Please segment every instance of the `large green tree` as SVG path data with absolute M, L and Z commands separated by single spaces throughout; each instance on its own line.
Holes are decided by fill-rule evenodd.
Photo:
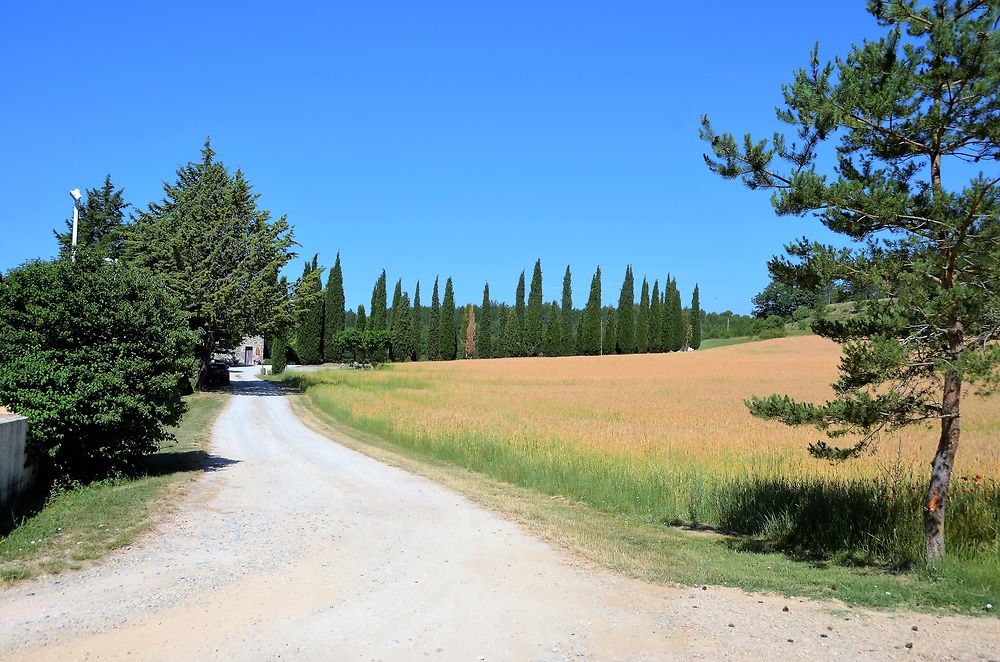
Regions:
M 338 251 L 334 266 L 331 270 L 324 293 L 324 311 L 325 319 L 323 333 L 323 355 L 325 361 L 332 361 L 340 358 L 335 339 L 338 334 L 345 329 L 345 298 L 340 254 Z
M 440 314 L 439 336 L 440 356 L 441 360 L 453 360 L 457 358 L 458 347 L 457 342 L 457 328 L 456 311 L 452 279 L 448 278 L 446 282 Z
M 371 300 L 368 321 L 368 327 L 372 330 L 378 331 L 383 330 L 387 330 L 388 326 L 387 299 L 387 280 L 384 268 L 374 286 Z
M 693 292 L 689 320 L 690 336 L 688 343 L 691 348 L 696 350 L 700 348 L 702 337 L 702 312 L 700 308 L 700 297 L 698 284 L 696 284 Z
M 421 328 L 421 324 L 422 316 L 420 298 L 420 283 L 418 280 L 416 283 L 412 309 L 410 326 L 411 330 L 411 359 L 418 362 L 424 354 L 423 343 L 423 336 Z
M 530 356 L 536 356 L 540 354 L 543 346 L 543 319 L 542 276 L 540 258 L 535 264 L 529 292 L 525 321 L 525 333 L 524 337 L 525 353 Z
M 228 349 L 237 346 L 245 335 L 271 334 L 275 325 L 286 324 L 291 315 L 288 290 L 279 284 L 279 271 L 294 257 L 292 232 L 285 217 L 272 221 L 269 211 L 258 209 L 258 197 L 241 171 L 229 172 L 205 140 L 201 160 L 178 167 L 176 181 L 164 184 L 165 198 L 140 212 L 126 232 L 124 259 L 140 268 L 157 275 L 171 294 L 179 301 L 199 339 L 196 353 L 201 367 L 199 385 L 203 384 L 208 362 L 217 346 Z
M 573 355 L 576 351 L 573 328 L 572 286 L 570 265 L 567 265 L 564 275 L 561 306 L 562 316 L 562 347 L 564 355 Z
M 412 323 L 409 294 L 401 291 L 392 313 L 392 322 L 390 348 L 391 359 L 398 362 L 410 360 L 413 352 L 412 344 L 413 340 L 411 323 Z
M 562 334 L 563 326 L 561 313 L 557 301 L 552 301 L 550 308 L 547 322 L 543 352 L 545 356 L 561 356 L 563 353 L 563 341 Z
M 491 331 L 492 327 L 492 309 L 488 281 L 484 286 L 483 299 L 480 309 L 480 314 L 479 321 L 476 328 L 475 351 L 476 358 L 490 358 L 492 355 Z
M 125 213 L 131 205 L 125 201 L 123 189 L 115 188 L 109 173 L 101 187 L 86 190 L 81 206 L 78 219 L 77 250 L 89 250 L 95 252 L 99 257 L 114 260 L 120 259 L 124 251 L 126 220 Z M 68 255 L 71 247 L 72 239 L 72 221 L 67 219 L 65 232 L 55 233 L 63 255 Z
M 440 356 L 440 305 L 438 277 L 436 275 L 433 288 L 431 304 L 429 316 L 427 350 L 428 360 L 437 360 Z
M 198 338 L 189 325 L 189 317 L 158 277 L 127 264 L 107 264 L 96 254 L 82 250 L 73 264 L 67 257 L 50 262 L 31 261 L 0 278 L 0 404 L 29 418 L 28 454 L 43 480 L 88 480 L 134 467 L 138 459 L 171 437 L 169 428 L 178 423 L 185 408 L 181 399 L 183 383 L 190 377 L 194 364 L 193 349 Z
M 634 279 L 631 264 L 626 269 L 618 305 L 615 328 L 617 347 L 618 353 L 626 354 L 633 353 L 635 349 Z
M 770 141 L 717 133 L 705 117 L 700 135 L 712 148 L 706 160 L 711 170 L 728 179 L 740 179 L 752 189 L 771 189 L 774 209 L 780 215 L 811 215 L 850 243 L 844 249 L 803 240 L 787 247 L 788 255 L 771 261 L 772 273 L 780 273 L 782 281 L 813 287 L 841 280 L 865 295 L 857 304 L 857 315 L 848 321 L 815 320 L 814 330 L 842 344 L 843 356 L 832 400 L 817 405 L 778 396 L 750 400 L 751 413 L 790 424 L 809 424 L 848 444 L 836 446 L 820 441 L 809 448 L 815 456 L 837 460 L 856 456 L 875 444 L 883 434 L 905 426 L 937 421 L 940 429 L 923 507 L 927 558 L 935 563 L 945 554 L 945 514 L 950 480 L 959 443 L 963 389 L 974 384 L 987 391 L 998 385 L 1000 309 L 1000 103 L 1000 4 L 992 0 L 940 0 L 930 4 L 907 0 L 870 1 L 868 8 L 884 31 L 879 39 L 867 40 L 833 62 L 822 63 L 816 48 L 807 67 L 796 71 L 776 115 L 796 133 L 793 142 L 777 132 Z M 822 151 L 830 141 L 837 141 L 834 150 Z M 836 167 L 820 156 L 830 154 Z
M 322 294 L 322 270 L 318 265 L 318 255 L 314 255 L 312 262 L 306 262 L 302 278 L 296 286 L 296 350 L 300 363 L 307 365 L 323 363 L 323 342 L 324 300 Z
M 595 355 L 601 353 L 601 342 L 602 338 L 601 329 L 602 316 L 601 303 L 601 270 L 598 266 L 593 277 L 588 300 L 580 322 L 579 339 L 577 346 L 577 353 L 584 355 Z
M 641 353 L 645 353 L 649 351 L 649 337 L 650 325 L 649 321 L 650 305 L 650 296 L 648 283 L 646 278 L 644 277 L 641 288 L 640 301 L 636 316 L 636 327 L 635 332 L 636 352 Z
M 649 351 L 656 353 L 663 351 L 662 333 L 661 300 L 658 279 L 654 281 L 651 296 L 649 319 Z
M 515 300 L 514 309 L 517 319 L 518 335 L 517 350 L 514 356 L 525 356 L 525 315 L 526 310 L 525 297 L 525 273 L 522 271 L 519 278 L 515 294 Z

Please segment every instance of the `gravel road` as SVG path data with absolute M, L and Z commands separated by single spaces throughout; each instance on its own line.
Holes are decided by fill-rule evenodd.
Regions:
M 775 596 L 756 596 L 725 588 L 698 589 L 652 585 L 588 565 L 527 535 L 521 528 L 424 479 L 381 464 L 310 431 L 298 421 L 278 388 L 256 380 L 250 369 L 234 376 L 235 395 L 213 428 L 212 467 L 157 529 L 92 569 L 32 580 L 0 591 L 0 659 L 16 659 L 439 660 L 648 660 L 701 658 L 1000 659 L 1000 627 L 996 620 L 905 614 L 882 614 Z

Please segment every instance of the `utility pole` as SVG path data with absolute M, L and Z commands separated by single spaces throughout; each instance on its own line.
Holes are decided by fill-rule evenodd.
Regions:
M 79 213 L 81 194 L 79 189 L 74 189 L 69 192 L 74 202 L 72 231 L 71 248 L 71 259 L 75 264 L 76 249 L 78 237 L 78 231 Z

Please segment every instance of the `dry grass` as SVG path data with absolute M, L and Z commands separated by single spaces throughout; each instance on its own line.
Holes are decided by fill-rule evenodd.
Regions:
M 823 435 L 812 428 L 796 429 L 751 418 L 742 403 L 747 396 L 780 393 L 817 401 L 830 397 L 839 359 L 838 345 L 814 335 L 718 348 L 710 352 L 628 356 L 513 359 L 407 364 L 368 376 L 368 387 L 338 390 L 338 404 L 356 416 L 387 421 L 398 431 L 418 435 L 474 436 L 525 442 L 558 441 L 611 453 L 692 458 L 731 475 L 754 471 L 829 475 L 878 475 L 899 460 L 921 473 L 936 445 L 936 430 L 930 426 L 912 429 L 884 441 L 875 456 L 835 467 L 809 458 L 804 448 Z M 958 472 L 1000 477 L 1000 407 L 997 399 L 969 398 L 963 404 L 963 445 L 958 454 Z

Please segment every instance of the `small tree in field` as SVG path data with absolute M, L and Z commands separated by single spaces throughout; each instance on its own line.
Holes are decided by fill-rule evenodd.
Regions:
M 844 345 L 834 400 L 817 405 L 778 396 L 751 399 L 748 404 L 753 415 L 794 425 L 811 424 L 834 438 L 852 437 L 847 446 L 837 447 L 820 440 L 809 448 L 815 456 L 836 461 L 854 457 L 873 446 L 884 432 L 933 420 L 940 422 L 940 436 L 933 458 L 924 514 L 927 560 L 936 563 L 945 553 L 944 525 L 949 483 L 960 439 L 960 404 L 964 386 L 977 383 L 984 391 L 997 387 L 1000 358 L 1000 177 L 996 168 L 1000 153 L 1000 4 L 987 0 L 939 1 L 930 6 L 911 0 L 869 2 L 869 10 L 887 31 L 883 38 L 854 47 L 846 58 L 822 65 L 815 50 L 808 68 L 796 72 L 792 83 L 784 87 L 784 107 L 777 110 L 779 120 L 795 128 L 795 143 L 776 133 L 769 142 L 716 133 L 706 117 L 700 134 L 711 146 L 713 157 L 705 156 L 710 169 L 727 179 L 739 178 L 752 189 L 772 189 L 772 203 L 778 215 L 815 215 L 828 228 L 852 240 L 851 248 L 839 249 L 803 240 L 788 247 L 789 258 L 776 258 L 770 266 L 783 280 L 812 288 L 838 282 L 866 295 L 853 319 L 839 322 L 816 320 L 814 330 Z M 836 138 L 836 167 L 827 175 L 816 164 L 820 146 Z M 946 172 L 951 183 L 966 174 L 968 182 L 960 189 L 945 186 Z

